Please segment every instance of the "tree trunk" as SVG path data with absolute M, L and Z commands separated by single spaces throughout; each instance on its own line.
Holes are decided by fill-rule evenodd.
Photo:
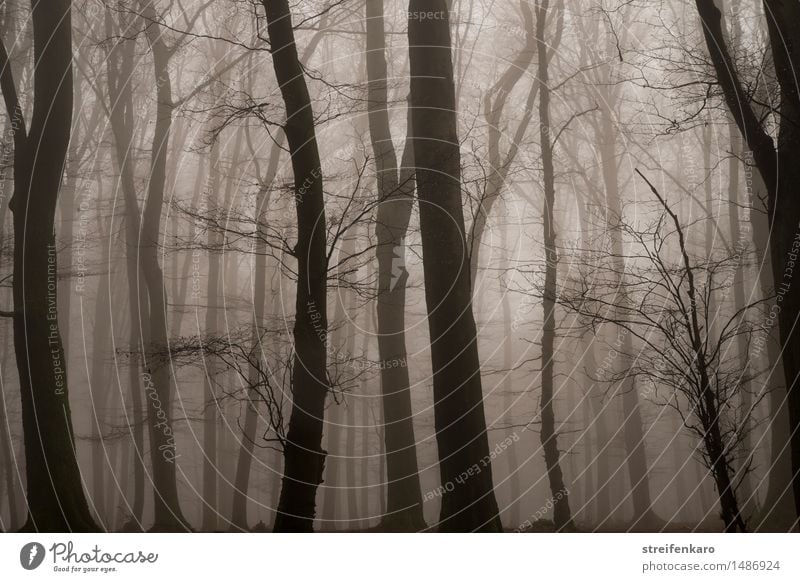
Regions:
M 509 427 L 506 433 L 507 438 L 513 438 L 515 433 L 513 409 L 515 405 L 515 401 L 513 391 L 512 372 L 515 366 L 513 354 L 513 340 L 514 336 L 513 321 L 509 296 L 510 290 L 504 290 L 502 301 L 502 317 L 504 328 L 503 359 L 503 380 L 502 385 L 503 397 L 504 423 Z M 520 467 L 516 448 L 512 443 L 505 453 L 508 459 L 508 474 L 510 505 L 506 513 L 508 525 L 512 528 L 517 527 L 522 523 L 520 508 L 522 499 L 520 480 L 521 467 Z M 510 254 L 508 231 L 507 226 L 503 231 L 502 238 L 504 251 Z M 507 253 L 504 257 L 504 269 L 510 273 L 511 262 Z
M 260 233 L 255 242 L 255 265 L 253 277 L 253 357 L 264 352 L 262 344 L 262 333 L 265 323 L 267 261 L 267 212 L 280 157 L 280 148 L 277 142 L 273 142 L 270 152 L 268 169 L 257 195 L 255 221 Z M 250 475 L 258 420 L 258 394 L 252 391 L 247 394 L 243 435 L 238 457 L 232 504 L 232 525 L 234 529 L 244 530 L 248 529 L 247 504 Z M 249 379 L 252 387 L 259 382 L 263 371 L 251 367 Z M 259 356 L 259 362 L 263 361 L 263 356 Z
M 129 424 L 134 448 L 133 463 L 133 501 L 128 521 L 122 527 L 123 531 L 141 531 L 143 515 L 145 470 L 144 463 L 144 420 L 138 352 L 142 349 L 142 329 L 147 324 L 142 318 L 142 309 L 146 315 L 147 305 L 139 279 L 140 272 L 137 259 L 138 235 L 140 229 L 139 210 L 134 179 L 133 137 L 134 123 L 133 100 L 131 81 L 133 75 L 135 42 L 123 39 L 112 47 L 106 59 L 111 130 L 113 135 L 115 158 L 124 201 L 125 219 L 126 268 L 128 287 L 128 316 L 130 323 L 128 350 L 130 354 L 128 369 L 128 382 L 132 407 L 132 420 Z M 114 29 L 110 8 L 105 13 L 107 38 L 113 38 Z
M 144 384 L 147 397 L 152 474 L 154 489 L 154 523 L 151 531 L 182 531 L 190 528 L 181 511 L 177 488 L 176 469 L 177 454 L 172 421 L 172 380 L 170 374 L 169 351 L 166 321 L 166 289 L 162 270 L 159 263 L 161 225 L 173 108 L 169 64 L 171 54 L 165 43 L 152 0 L 141 0 L 142 13 L 153 58 L 157 102 L 148 187 L 140 228 L 140 261 L 149 304 L 149 314 L 143 365 L 146 371 Z
M 800 153 L 800 94 L 797 87 L 797 64 L 800 60 L 800 3 L 777 0 L 764 1 L 775 75 L 780 86 L 781 99 L 777 148 L 754 109 L 742 86 L 728 48 L 723 30 L 721 12 L 712 0 L 695 0 L 707 48 L 728 108 L 754 158 L 766 186 L 770 224 L 770 252 L 777 296 L 773 309 L 777 315 L 788 401 L 792 449 L 793 488 L 796 515 L 800 515 L 800 363 L 800 332 L 796 320 L 800 311 L 800 284 L 793 280 L 797 248 L 795 240 L 800 230 L 800 205 L 796 204 L 794 193 L 800 178 L 800 166 L 796 163 Z
M 214 383 L 218 381 L 219 366 L 213 355 L 209 360 L 204 362 L 203 419 L 203 482 L 202 497 L 203 501 L 202 524 L 202 531 L 216 531 L 219 526 L 220 507 L 218 503 L 217 476 L 219 471 L 218 462 L 218 445 L 217 432 L 219 408 L 215 392 Z M 207 232 L 208 253 L 208 269 L 205 322 L 205 334 L 212 337 L 219 333 L 220 309 L 219 303 L 220 291 L 220 250 L 224 236 L 221 232 L 212 227 Z M 204 199 L 200 207 L 213 216 L 219 216 L 219 208 L 216 202 L 220 187 L 219 144 L 215 141 L 211 147 L 211 158 L 209 170 L 209 176 L 202 195 Z
M 384 410 L 388 476 L 388 507 L 381 526 L 390 531 L 417 531 L 426 528 L 422 513 L 422 499 L 418 471 L 405 337 L 406 280 L 404 241 L 413 206 L 414 180 L 411 141 L 407 139 L 400 170 L 392 139 L 387 97 L 388 91 L 383 0 L 367 0 L 366 5 L 368 99 L 368 117 L 371 141 L 376 166 L 378 203 L 376 227 L 378 272 L 377 329 L 382 396 Z M 409 115 L 408 135 L 412 131 Z
M 284 476 L 274 531 L 312 531 L 315 512 L 315 498 L 318 487 L 322 481 L 326 452 L 321 448 L 325 401 L 329 389 L 326 366 L 327 314 L 326 297 L 327 271 L 325 214 L 321 165 L 316 138 L 313 113 L 303 70 L 298 58 L 288 0 L 262 0 L 267 16 L 267 27 L 276 77 L 286 109 L 285 133 L 288 141 L 294 175 L 298 230 L 295 254 L 298 261 L 298 276 L 294 333 L 294 357 L 292 377 L 292 408 L 284 451 Z
M 32 11 L 35 61 L 33 110 L 29 135 L 25 133 L 23 117 L 4 46 L 0 55 L 3 95 L 14 129 L 14 194 L 9 206 L 13 213 L 14 234 L 13 279 L 14 318 L 14 342 L 20 384 L 26 463 L 28 518 L 23 529 L 30 531 L 96 531 L 83 490 L 80 472 L 75 454 L 74 437 L 68 395 L 66 364 L 57 317 L 57 260 L 54 231 L 56 206 L 69 142 L 72 112 L 71 23 L 71 6 L 68 0 L 33 0 Z
M 633 527 L 652 527 L 657 520 L 652 510 L 652 502 L 650 492 L 647 460 L 638 391 L 636 390 L 634 378 L 627 376 L 620 386 L 623 416 L 623 432 L 626 455 L 626 463 L 631 486 L 631 496 L 634 511 L 632 522 Z M 622 239 L 622 232 L 619 225 L 622 220 L 622 206 L 620 200 L 615 131 L 612 117 L 616 100 L 616 93 L 608 88 L 600 88 L 603 106 L 601 124 L 602 129 L 600 153 L 607 208 L 606 213 L 607 230 L 612 240 L 612 254 L 616 263 L 615 270 L 620 276 L 616 283 L 621 293 L 624 288 L 625 257 Z M 622 340 L 622 347 L 616 367 L 618 372 L 630 369 L 631 365 L 629 354 L 633 354 L 632 335 L 618 328 L 617 341 Z
M 14 469 L 18 470 L 18 462 L 15 455 L 6 406 L 7 395 L 0 393 L 0 462 L 5 469 L 5 476 L 6 498 L 8 502 L 9 512 L 9 521 L 2 524 L 5 531 L 12 531 L 21 525 L 17 503 L 16 477 Z M 2 360 L 0 360 L 0 374 L 4 374 L 7 368 L 8 356 L 9 337 L 4 328 L 3 335 L 3 341 Z M 0 222 L 0 232 L 2 229 L 2 222 Z M 0 377 L 0 381 L 4 382 L 4 378 Z
M 536 6 L 536 32 L 538 55 L 540 143 L 543 168 L 544 196 L 543 221 L 544 227 L 543 235 L 545 255 L 545 275 L 543 299 L 543 320 L 541 340 L 541 423 L 540 434 L 553 502 L 553 520 L 557 531 L 573 529 L 569 501 L 569 493 L 564 483 L 560 462 L 560 453 L 558 449 L 554 407 L 555 327 L 557 292 L 557 268 L 558 262 L 554 213 L 555 195 L 555 178 L 553 158 L 553 145 L 551 136 L 549 75 L 548 66 L 549 58 L 545 35 L 546 21 L 549 1 L 545 0 Z
M 763 382 L 768 393 L 770 444 L 770 463 L 768 471 L 768 485 L 761 513 L 753 520 L 755 530 L 784 532 L 790 530 L 794 521 L 794 505 L 792 493 L 791 441 L 789 427 L 788 398 L 784 387 L 779 335 L 777 327 L 773 326 L 765 331 L 762 340 L 766 346 L 766 360 L 769 370 Z M 769 246 L 770 232 L 768 211 L 764 203 L 766 191 L 758 169 L 750 163 L 746 165 L 745 177 L 748 193 L 750 227 L 754 249 L 761 297 L 767 299 L 774 296 L 774 283 Z
M 108 274 L 98 276 L 97 291 L 95 299 L 95 309 L 92 333 L 92 364 L 89 388 L 92 413 L 91 425 L 92 435 L 92 502 L 99 524 L 104 525 L 103 514 L 106 502 L 106 492 L 105 473 L 107 465 L 107 452 L 103 429 L 109 398 L 112 391 L 109 387 L 107 352 L 110 342 L 111 279 L 113 270 L 109 255 L 109 243 L 100 228 L 100 241 L 106 241 L 102 246 L 102 265 L 108 266 L 110 270 Z M 98 202 L 102 202 L 102 195 L 98 191 Z M 100 213 L 101 204 L 98 204 L 98 213 Z
M 411 0 L 409 7 L 409 31 L 413 142 L 420 207 L 420 223 L 433 374 L 434 414 L 443 492 L 439 526 L 440 531 L 501 531 L 501 525 L 493 489 L 491 465 L 485 420 L 475 322 L 472 310 L 468 249 L 463 217 L 460 172 L 460 158 L 451 55 L 448 6 L 444 0 Z M 412 14 L 434 11 L 442 18 L 421 20 Z

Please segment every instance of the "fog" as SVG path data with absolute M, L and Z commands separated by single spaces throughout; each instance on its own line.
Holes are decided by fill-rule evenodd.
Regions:
M 799 250 L 797 189 L 799 8 L 769 1 L 461 0 L 293 0 L 75 0 L 0 3 L 0 78 L 4 100 L 0 188 L 0 523 L 2 531 L 672 531 L 789 531 L 796 528 L 800 495 L 800 394 L 794 386 L 800 354 L 796 327 L 800 290 L 792 280 Z

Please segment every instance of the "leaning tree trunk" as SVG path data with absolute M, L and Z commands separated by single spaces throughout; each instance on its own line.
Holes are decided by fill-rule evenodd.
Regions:
M 57 316 L 57 260 L 54 231 L 56 207 L 69 140 L 72 113 L 71 4 L 68 0 L 32 0 L 32 15 L 35 59 L 33 108 L 30 130 L 26 136 L 22 111 L 16 92 L 5 47 L 0 54 L 0 66 L 3 95 L 14 130 L 14 194 L 9 206 L 13 213 L 14 237 L 13 269 L 14 341 L 20 385 L 26 465 L 28 518 L 23 529 L 42 531 L 96 531 L 84 493 L 77 460 L 68 394 L 66 365 Z
M 553 159 L 553 145 L 550 128 L 550 96 L 548 63 L 550 55 L 544 38 L 549 1 L 545 0 L 536 6 L 536 29 L 538 60 L 540 140 L 543 167 L 544 197 L 543 222 L 544 228 L 543 236 L 545 252 L 545 274 L 543 300 L 543 310 L 544 314 L 541 341 L 541 425 L 540 434 L 553 502 L 553 520 L 557 531 L 568 530 L 573 527 L 569 503 L 569 494 L 564 483 L 560 462 L 560 452 L 558 448 L 554 408 L 555 318 L 557 296 L 557 267 L 558 261 L 554 213 L 555 195 L 555 179 Z
M 796 163 L 800 154 L 800 92 L 797 85 L 798 65 L 800 61 L 800 3 L 777 0 L 765 0 L 764 3 L 775 73 L 781 93 L 777 147 L 751 103 L 737 74 L 722 25 L 722 14 L 713 0 L 695 0 L 702 25 L 702 30 L 715 72 L 727 106 L 753 156 L 766 187 L 770 222 L 770 248 L 775 290 L 779 297 L 773 307 L 778 313 L 778 324 L 791 430 L 792 481 L 796 515 L 800 515 L 800 330 L 797 320 L 800 309 L 800 283 L 794 280 L 795 243 L 800 227 L 800 209 L 795 194 L 800 178 L 800 166 Z
M 272 142 L 266 174 L 261 180 L 261 185 L 256 197 L 256 228 L 261 231 L 256 238 L 254 248 L 256 256 L 255 260 L 253 294 L 254 314 L 253 323 L 255 332 L 253 336 L 254 342 L 259 342 L 258 330 L 264 326 L 264 303 L 266 299 L 265 279 L 266 275 L 267 243 L 267 212 L 273 186 L 277 173 L 285 134 L 281 133 Z M 247 502 L 250 477 L 258 420 L 258 396 L 251 391 L 247 396 L 244 428 L 236 465 L 231 508 L 231 520 L 233 529 L 247 529 Z M 301 63 L 306 63 L 323 37 L 324 29 L 322 25 L 320 30 L 314 35 L 301 56 Z M 251 365 L 250 374 L 250 382 L 254 384 L 263 372 Z M 271 504 L 270 509 L 275 510 L 276 504 Z M 320 24 L 326 20 L 324 16 Z
M 472 309 L 469 261 L 463 215 L 460 172 L 460 161 L 448 10 L 445 0 L 410 0 L 408 34 L 410 51 L 411 97 L 414 156 L 420 208 L 420 224 L 433 375 L 434 416 L 443 491 L 439 527 L 441 531 L 501 531 L 501 526 L 494 492 L 484 409 L 475 321 Z M 421 20 L 413 13 L 436 12 L 442 18 Z
M 274 531 L 312 531 L 315 512 L 315 497 L 323 475 L 326 452 L 321 447 L 325 402 L 329 387 L 326 365 L 327 322 L 326 289 L 327 280 L 326 229 L 322 174 L 311 102 L 302 67 L 298 58 L 288 0 L 262 0 L 267 16 L 267 27 L 275 73 L 286 109 L 286 122 L 284 128 L 290 151 L 294 176 L 297 217 L 297 241 L 295 252 L 298 264 L 292 381 L 292 408 L 284 450 L 284 475 Z
M 404 262 L 404 243 L 413 205 L 414 179 L 410 140 L 407 140 L 399 172 L 396 153 L 392 140 L 387 95 L 388 91 L 383 0 L 366 0 L 368 100 L 368 122 L 376 167 L 378 190 L 378 206 L 376 226 L 378 271 L 377 330 L 382 397 L 385 421 L 386 461 L 389 478 L 387 511 L 382 520 L 382 527 L 389 531 L 419 531 L 425 527 L 422 511 L 422 500 L 416 451 L 405 335 L 406 282 L 408 277 Z

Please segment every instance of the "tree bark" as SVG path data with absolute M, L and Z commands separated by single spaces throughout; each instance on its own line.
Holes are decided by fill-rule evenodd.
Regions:
M 274 527 L 275 531 L 312 531 L 315 512 L 315 497 L 323 475 L 326 452 L 321 447 L 325 401 L 329 388 L 326 357 L 327 327 L 326 287 L 327 267 L 325 215 L 322 174 L 311 102 L 302 67 L 298 58 L 288 0 L 261 0 L 267 15 L 267 27 L 274 69 L 286 110 L 285 132 L 291 156 L 294 177 L 298 232 L 295 253 L 298 263 L 298 276 L 294 333 L 294 357 L 292 377 L 292 408 L 284 450 L 284 474 L 277 516 Z
M 501 525 L 493 489 L 491 464 L 485 420 L 475 322 L 472 309 L 468 246 L 464 226 L 460 173 L 460 158 L 451 54 L 448 7 L 444 0 L 410 0 L 408 37 L 410 50 L 411 98 L 414 155 L 418 190 L 425 284 L 433 373 L 434 413 L 443 492 L 439 524 L 440 531 L 501 531 Z M 435 11 L 442 18 L 422 20 L 412 14 Z
M 368 118 L 372 149 L 376 163 L 378 204 L 376 228 L 378 272 L 377 325 L 382 401 L 384 408 L 388 479 L 388 508 L 382 519 L 382 527 L 390 531 L 417 531 L 426 528 L 422 513 L 422 499 L 418 470 L 405 336 L 406 278 L 404 241 L 413 207 L 414 179 L 411 140 L 407 138 L 400 169 L 392 139 L 387 97 L 388 91 L 383 0 L 366 0 L 368 103 Z M 410 114 L 407 135 L 411 132 Z
M 154 490 L 154 523 L 151 531 L 182 531 L 190 528 L 181 511 L 177 488 L 176 469 L 177 454 L 172 419 L 172 379 L 170 375 L 169 350 L 166 320 L 166 290 L 163 273 L 159 261 L 161 223 L 173 109 L 169 63 L 171 52 L 164 40 L 153 0 L 140 0 L 142 14 L 152 54 L 156 87 L 156 116 L 153 136 L 150 171 L 139 236 L 139 257 L 149 305 L 143 364 L 146 371 L 145 392 L 147 396 L 152 475 Z
M 76 457 L 63 348 L 57 317 L 57 261 L 54 232 L 55 214 L 69 140 L 72 114 L 71 3 L 67 0 L 31 0 L 35 58 L 33 112 L 27 135 L 5 48 L 0 53 L 0 80 L 6 105 L 14 130 L 14 194 L 9 206 L 13 213 L 14 235 L 13 275 L 14 323 L 14 341 L 20 384 L 26 464 L 28 517 L 23 529 L 29 531 L 97 531 L 86 501 Z
M 142 318 L 142 310 L 146 314 L 148 309 L 139 278 L 140 272 L 137 259 L 138 235 L 140 230 L 139 207 L 135 188 L 133 151 L 134 143 L 134 122 L 133 99 L 131 82 L 134 66 L 134 42 L 123 38 L 112 46 L 106 58 L 110 120 L 113 137 L 115 158 L 124 202 L 125 218 L 126 269 L 128 286 L 128 316 L 130 323 L 128 348 L 130 355 L 128 370 L 128 381 L 132 410 L 132 420 L 129 424 L 134 451 L 133 460 L 133 498 L 129 520 L 121 527 L 123 531 L 141 531 L 143 518 L 145 470 L 144 463 L 144 417 L 140 379 L 140 360 L 138 354 L 142 347 L 142 328 L 147 324 Z M 107 7 L 105 17 L 107 38 L 112 38 L 115 30 L 110 11 Z
M 555 196 L 555 180 L 550 112 L 549 63 L 548 49 L 545 40 L 545 32 L 549 1 L 544 0 L 536 6 L 536 35 L 539 58 L 538 63 L 540 142 L 544 181 L 543 235 L 545 254 L 545 273 L 543 303 L 543 320 L 541 342 L 541 423 L 540 434 L 553 502 L 553 520 L 557 531 L 573 529 L 569 500 L 569 493 L 564 483 L 560 462 L 560 452 L 558 448 L 554 406 L 554 378 L 555 356 L 554 345 L 556 333 L 557 272 L 558 260 L 554 212 Z
M 800 94 L 797 83 L 797 64 L 800 60 L 800 4 L 781 0 L 764 0 L 773 61 L 781 95 L 779 127 L 777 147 L 756 114 L 738 76 L 723 32 L 721 12 L 712 0 L 695 0 L 707 48 L 728 108 L 754 158 L 766 186 L 770 221 L 770 249 L 776 292 L 781 291 L 780 302 L 776 303 L 787 393 L 792 447 L 793 488 L 796 515 L 800 515 L 800 384 L 800 332 L 796 320 L 800 311 L 800 284 L 793 280 L 793 245 L 800 228 L 800 206 L 796 202 L 794 193 L 800 180 L 800 166 L 796 163 L 800 153 Z

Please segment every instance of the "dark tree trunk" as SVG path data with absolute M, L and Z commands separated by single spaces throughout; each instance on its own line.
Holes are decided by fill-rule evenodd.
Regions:
M 378 207 L 376 227 L 378 272 L 377 329 L 382 396 L 384 410 L 388 479 L 388 507 L 381 526 L 390 531 L 419 531 L 425 527 L 422 511 L 422 499 L 418 472 L 405 335 L 406 282 L 408 277 L 404 260 L 404 241 L 413 205 L 414 179 L 411 143 L 407 139 L 400 170 L 392 139 L 387 96 L 388 91 L 383 0 L 366 0 L 368 100 L 368 114 L 370 134 L 376 167 L 378 191 Z
M 794 280 L 792 251 L 795 238 L 800 230 L 800 208 L 794 196 L 800 179 L 800 166 L 796 163 L 800 154 L 800 91 L 797 80 L 800 57 L 800 3 L 780 0 L 764 0 L 774 68 L 781 95 L 777 148 L 761 122 L 744 90 L 729 51 L 723 29 L 721 12 L 712 0 L 695 0 L 707 48 L 728 108 L 754 158 L 766 186 L 770 221 L 770 247 L 775 289 L 779 295 L 774 306 L 778 311 L 778 323 L 788 401 L 791 441 L 795 513 L 800 516 L 800 382 L 800 330 L 796 324 L 800 310 L 800 283 Z
M 542 157 L 544 186 L 543 235 L 545 254 L 545 274 L 543 300 L 543 318 L 541 346 L 541 423 L 540 434 L 553 502 L 553 519 L 557 532 L 573 528 L 569 502 L 569 493 L 564 483 L 560 462 L 560 452 L 558 448 L 554 406 L 554 378 L 555 356 L 554 345 L 556 332 L 557 272 L 558 261 L 554 212 L 555 196 L 555 178 L 553 158 L 553 146 L 551 135 L 549 74 L 549 57 L 545 34 L 549 0 L 544 0 L 536 6 L 536 32 L 538 55 L 540 143 Z
M 297 242 L 295 253 L 298 263 L 298 276 L 294 333 L 294 357 L 292 377 L 292 408 L 284 451 L 284 474 L 277 516 L 274 531 L 312 531 L 315 512 L 315 497 L 323 475 L 326 452 L 321 448 L 325 401 L 329 388 L 326 366 L 327 321 L 326 290 L 327 265 L 325 216 L 322 174 L 311 102 L 302 67 L 298 58 L 288 0 L 262 0 L 267 16 L 267 27 L 275 73 L 286 109 L 286 122 L 284 128 L 290 151 L 294 176 L 297 217 Z
M 57 316 L 57 262 L 54 231 L 55 214 L 69 140 L 72 114 L 71 3 L 66 0 L 33 0 L 31 4 L 34 41 L 34 97 L 30 131 L 26 136 L 22 114 L 4 46 L 0 55 L 3 94 L 14 131 L 15 145 L 14 168 L 14 194 L 9 206 L 13 213 L 14 234 L 13 279 L 14 318 L 14 342 L 20 382 L 26 465 L 28 518 L 23 530 L 50 531 L 96 531 L 83 490 L 80 472 L 77 462 L 68 393 L 66 365 Z
M 4 479 L 6 491 L 5 498 L 8 502 L 9 514 L 9 521 L 1 524 L 4 531 L 12 531 L 21 525 L 17 503 L 17 480 L 15 476 L 17 466 L 11 433 L 9 426 L 6 405 L 7 396 L 0 398 L 0 463 L 5 471 Z M 10 336 L 4 327 L 3 334 L 3 342 L 2 357 L 0 363 L 4 372 L 7 368 L 7 363 L 9 354 Z M 2 238 L 2 227 L 3 213 L 0 209 L 0 241 Z M 1 377 L 0 381 L 5 381 Z
M 434 413 L 443 492 L 439 526 L 440 531 L 501 531 L 501 525 L 493 489 L 491 465 L 484 411 L 475 321 L 472 310 L 468 247 L 464 226 L 460 174 L 460 158 L 451 54 L 448 5 L 444 0 L 411 0 L 409 7 L 409 31 L 413 141 L 418 190 L 425 284 L 433 373 Z M 441 19 L 413 19 L 413 13 L 436 12 Z

